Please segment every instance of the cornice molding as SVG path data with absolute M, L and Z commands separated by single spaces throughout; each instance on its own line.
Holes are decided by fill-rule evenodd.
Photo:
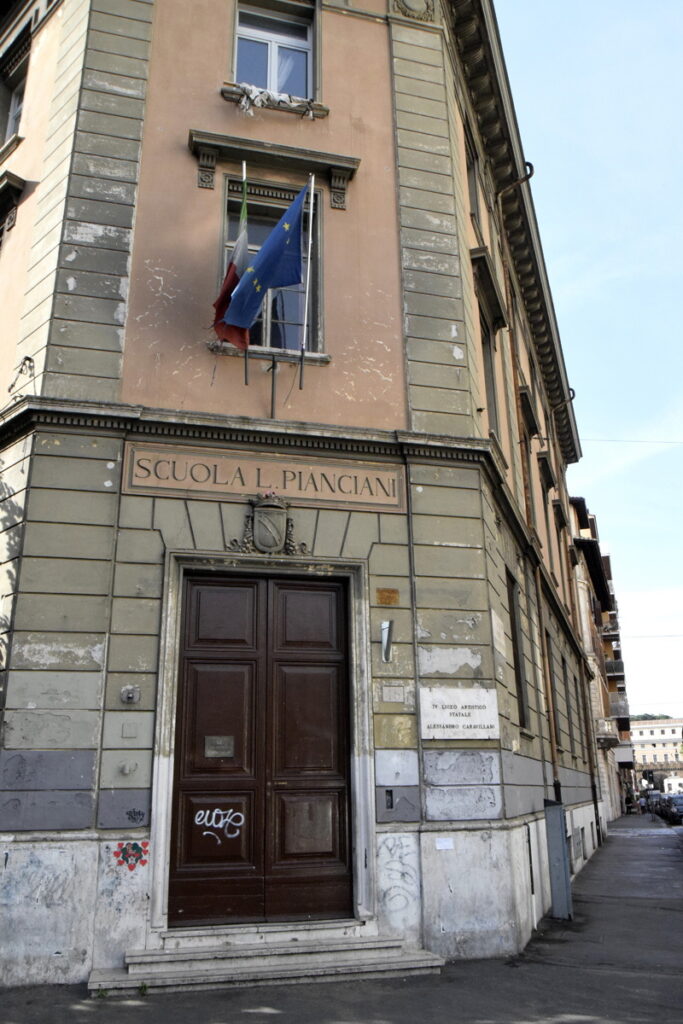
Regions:
M 337 428 L 322 424 L 277 422 L 245 418 L 204 415 L 180 415 L 170 411 L 123 404 L 111 405 L 27 396 L 0 411 L 0 445 L 4 447 L 40 429 L 86 431 L 112 434 L 126 440 L 144 437 L 171 441 L 218 444 L 233 448 L 257 446 L 298 454 L 326 452 L 332 456 L 360 456 L 392 462 L 435 462 L 479 468 L 489 482 L 501 511 L 521 550 L 532 566 L 540 565 L 546 596 L 575 651 L 583 652 L 572 625 L 551 584 L 541 560 L 539 544 L 525 522 L 505 481 L 505 461 L 494 439 L 458 438 L 401 431 L 366 431 L 355 428 Z
M 37 429 L 93 430 L 115 434 L 126 439 L 140 437 L 225 444 L 231 446 L 261 446 L 302 453 L 307 451 L 358 455 L 390 459 L 422 459 L 486 465 L 497 478 L 502 479 L 504 464 L 492 441 L 421 434 L 399 431 L 368 431 L 357 428 L 338 428 L 327 425 L 199 414 L 182 416 L 170 411 L 123 404 L 114 405 L 25 396 L 0 412 L 0 438 L 4 445 Z
M 494 13 L 490 0 L 448 0 L 454 37 L 465 80 L 500 203 L 506 237 L 539 362 L 550 400 L 563 456 L 567 463 L 577 462 L 581 455 L 579 437 L 571 402 L 573 395 L 569 387 L 529 183 L 508 189 L 527 174 L 526 166 Z

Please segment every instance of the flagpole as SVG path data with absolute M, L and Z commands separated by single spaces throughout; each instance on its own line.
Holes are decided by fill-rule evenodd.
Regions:
M 306 343 L 306 336 L 308 325 L 311 261 L 314 206 L 314 193 L 315 175 L 310 175 L 309 225 L 307 254 L 307 268 L 306 270 L 304 319 L 301 344 L 299 383 L 299 390 L 303 389 L 305 355 Z
M 277 367 L 275 354 L 275 350 L 273 348 L 272 355 L 272 361 L 270 370 L 271 374 L 271 407 L 270 418 L 275 419 L 276 397 L 276 377 Z
M 244 382 L 245 386 L 249 386 L 249 343 L 247 343 L 244 354 Z M 243 201 L 246 197 L 246 181 L 247 177 L 246 170 L 246 161 L 242 160 L 242 193 Z

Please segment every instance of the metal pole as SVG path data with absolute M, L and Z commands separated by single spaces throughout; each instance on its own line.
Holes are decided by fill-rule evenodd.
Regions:
M 306 336 L 308 325 L 311 265 L 312 240 L 314 208 L 314 193 L 315 175 L 310 175 L 309 223 L 308 241 L 307 252 L 307 262 L 304 305 L 304 319 L 301 344 L 299 384 L 299 390 L 303 389 L 305 355 L 306 343 Z
M 247 341 L 247 347 L 244 354 L 244 382 L 245 386 L 249 386 L 249 341 Z M 243 199 L 246 199 L 246 182 L 247 178 L 246 165 L 246 161 L 242 161 L 242 181 Z
M 275 353 L 273 350 L 272 357 L 272 361 L 270 371 L 272 376 L 271 383 L 271 405 L 270 418 L 275 419 L 276 397 L 276 362 Z

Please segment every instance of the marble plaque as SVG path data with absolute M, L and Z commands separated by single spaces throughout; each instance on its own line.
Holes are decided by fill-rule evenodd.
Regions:
M 422 739 L 497 739 L 499 735 L 499 722 L 496 690 L 477 687 L 460 688 L 438 686 L 430 687 L 422 686 L 420 690 L 421 724 Z

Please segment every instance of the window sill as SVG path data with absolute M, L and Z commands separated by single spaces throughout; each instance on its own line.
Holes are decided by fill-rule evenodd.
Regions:
M 0 148 L 0 164 L 12 154 L 23 140 L 23 137 L 15 133 L 8 138 Z
M 274 356 L 276 362 L 283 362 L 300 363 L 301 353 L 297 350 L 270 348 L 259 346 L 250 346 L 249 351 L 249 359 L 258 359 L 272 362 Z M 241 357 L 244 353 L 228 342 L 215 339 L 206 344 L 210 351 L 218 355 Z M 331 357 L 328 353 L 305 352 L 304 357 L 305 364 L 314 365 L 328 365 L 331 361 Z
M 535 734 L 524 727 L 520 727 L 519 732 L 522 737 L 528 740 L 535 740 Z
M 229 102 L 237 103 L 242 111 L 253 116 L 253 108 L 276 110 L 294 114 L 312 119 L 319 119 L 329 116 L 329 108 L 313 100 L 276 93 L 269 90 L 263 90 L 245 83 L 224 83 L 221 92 L 222 97 Z

